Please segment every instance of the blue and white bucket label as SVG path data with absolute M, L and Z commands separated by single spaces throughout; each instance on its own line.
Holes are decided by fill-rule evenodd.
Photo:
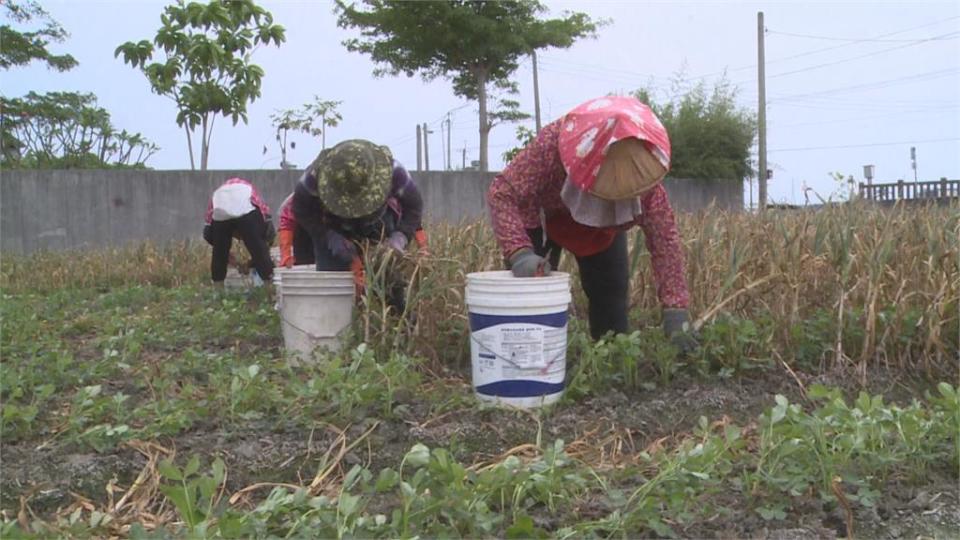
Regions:
M 470 313 L 471 338 L 471 354 L 473 358 L 473 382 L 477 392 L 482 395 L 515 398 L 538 397 L 562 392 L 564 387 L 567 334 L 567 311 L 545 315 L 519 316 L 490 315 Z

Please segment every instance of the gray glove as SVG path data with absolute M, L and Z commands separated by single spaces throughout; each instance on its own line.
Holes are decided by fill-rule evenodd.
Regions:
M 681 354 L 686 355 L 691 353 L 700 346 L 692 334 L 692 330 L 689 318 L 689 314 L 686 309 L 674 308 L 667 308 L 663 310 L 662 322 L 664 332 L 674 346 L 678 349 Z
M 512 255 L 509 260 L 511 269 L 515 277 L 536 277 L 550 275 L 551 267 L 548 261 L 544 258 L 536 254 L 530 249 L 521 249 Z
M 403 232 L 399 231 L 395 231 L 388 237 L 387 241 L 387 245 L 391 248 L 399 252 L 403 252 L 407 245 L 408 241 L 406 236 Z
M 327 229 L 325 239 L 328 248 L 335 258 L 341 261 L 351 261 L 357 252 L 356 247 L 349 239 L 332 229 Z

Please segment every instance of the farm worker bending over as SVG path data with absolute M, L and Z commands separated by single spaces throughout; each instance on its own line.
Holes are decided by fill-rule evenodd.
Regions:
M 383 244 L 402 253 L 420 229 L 423 206 L 421 195 L 405 168 L 393 159 L 389 148 L 364 140 L 346 140 L 329 149 L 322 151 L 301 177 L 291 198 L 294 220 L 310 235 L 317 271 L 353 271 L 358 286 L 363 287 L 363 267 L 360 247 L 366 241 Z M 402 287 L 391 292 L 390 304 L 399 312 L 405 310 Z
M 279 266 L 290 268 L 294 265 L 311 264 L 315 263 L 312 240 L 309 234 L 297 222 L 293 213 L 293 194 L 291 193 L 281 204 L 279 216 L 279 223 L 278 236 L 280 252 Z
M 305 229 L 296 222 L 293 210 L 293 192 L 281 203 L 279 218 L 279 225 L 278 234 L 280 253 L 279 265 L 288 268 L 296 265 L 315 264 L 312 239 Z M 427 247 L 427 240 L 426 233 L 421 227 L 415 231 L 414 237 L 421 253 L 426 253 Z
M 269 254 L 269 246 L 275 235 L 269 208 L 258 191 L 249 181 L 239 178 L 233 178 L 228 180 L 214 191 L 208 205 L 205 217 L 206 225 L 203 231 L 203 238 L 213 246 L 211 265 L 211 277 L 214 285 L 222 287 L 225 279 L 233 237 L 237 237 L 243 241 L 252 258 L 252 263 L 259 277 L 267 283 L 271 280 L 274 266 Z
M 581 104 L 562 118 L 544 127 L 492 182 L 487 195 L 494 233 L 515 277 L 543 276 L 558 265 L 561 249 L 569 250 L 577 259 L 583 287 L 589 302 L 589 323 L 594 340 L 611 331 L 624 334 L 628 329 L 628 263 L 625 231 L 638 225 L 642 228 L 651 258 L 658 296 L 663 308 L 663 329 L 682 352 L 690 352 L 697 344 L 689 334 L 688 296 L 682 248 L 673 213 L 662 180 L 669 169 L 671 149 L 667 132 L 651 110 L 637 99 L 626 97 L 603 97 Z

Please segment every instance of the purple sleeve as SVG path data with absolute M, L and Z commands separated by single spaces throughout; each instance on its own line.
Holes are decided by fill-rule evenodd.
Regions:
M 402 165 L 395 161 L 393 171 L 391 196 L 397 199 L 401 207 L 401 216 L 399 228 L 409 240 L 413 239 L 416 231 L 422 227 L 423 200 L 420 193 L 407 170 Z

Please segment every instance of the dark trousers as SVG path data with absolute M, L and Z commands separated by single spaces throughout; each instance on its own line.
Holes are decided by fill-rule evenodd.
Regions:
M 204 228 L 203 237 L 213 248 L 211 263 L 211 277 L 214 282 L 220 282 L 225 279 L 230 251 L 234 234 L 238 234 L 251 256 L 253 265 L 259 275 L 265 282 L 272 278 L 274 265 L 271 259 L 267 242 L 268 234 L 268 226 L 259 210 L 254 210 L 241 217 L 223 221 L 213 221 Z
M 294 230 L 293 241 L 293 252 L 295 264 L 299 265 L 308 264 L 315 264 L 315 259 L 313 243 L 310 235 L 303 227 L 298 224 Z
M 601 252 L 587 257 L 576 257 L 580 273 L 581 283 L 588 300 L 588 315 L 592 339 L 598 339 L 608 332 L 623 333 L 628 332 L 628 321 L 629 281 L 626 234 L 622 231 L 615 236 L 612 246 Z M 553 269 L 558 267 L 562 247 L 548 239 L 544 244 L 542 228 L 526 230 L 537 254 L 548 259 Z

